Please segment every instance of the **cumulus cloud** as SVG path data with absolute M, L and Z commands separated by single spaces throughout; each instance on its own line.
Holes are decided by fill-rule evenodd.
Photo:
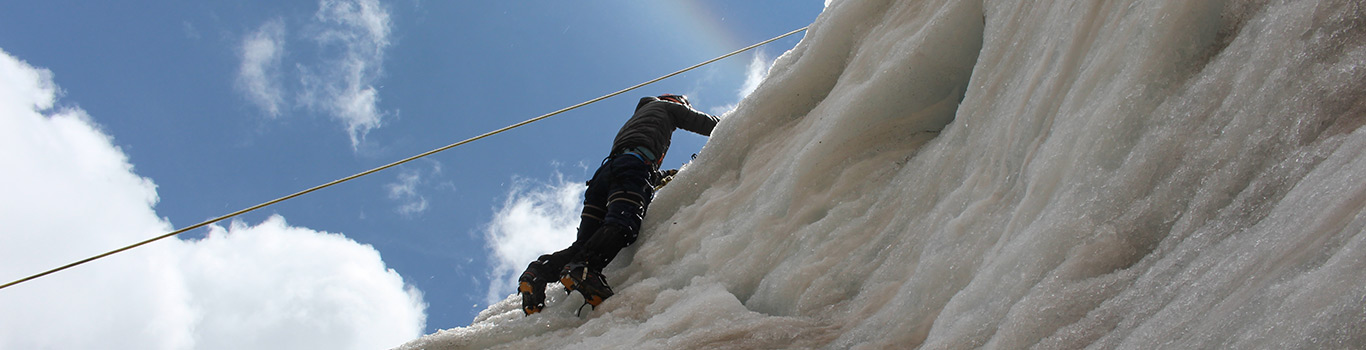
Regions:
M 422 294 L 413 287 L 405 285 L 398 273 L 386 267 L 378 252 L 369 245 L 362 245 L 342 235 L 289 226 L 281 216 L 275 216 L 255 226 L 233 222 L 229 228 L 212 227 L 207 238 L 194 242 L 181 255 L 181 272 L 188 290 L 188 304 L 202 315 L 193 332 L 196 349 L 299 349 L 388 348 L 421 334 L 425 318 Z
M 379 108 L 380 96 L 375 84 L 383 75 L 384 52 L 390 44 L 391 25 L 388 9 L 376 0 L 320 0 L 317 11 L 304 26 L 302 35 L 314 44 L 317 54 L 298 57 L 292 70 L 282 69 L 289 36 L 282 18 L 271 20 L 243 38 L 240 50 L 241 63 L 236 84 L 245 97 L 268 115 L 277 116 L 292 107 L 285 96 L 294 96 L 298 106 L 306 110 L 325 114 L 344 125 L 354 148 L 358 147 L 370 130 L 380 127 L 388 113 Z M 284 81 L 297 81 L 296 91 L 291 94 Z
M 488 247 L 491 251 L 489 255 L 494 268 L 486 300 L 490 304 L 501 300 L 515 291 L 515 280 L 529 262 L 541 255 L 551 253 L 566 248 L 574 241 L 581 211 L 580 206 L 586 187 L 582 182 L 567 182 L 562 174 L 557 173 L 550 183 L 535 182 L 522 178 L 516 178 L 506 200 L 494 215 L 485 233 Z
M 167 239 L 0 291 L 0 349 L 59 349 L 308 348 L 388 348 L 421 334 L 425 319 L 422 295 L 382 262 L 378 251 L 340 235 L 291 226 L 278 216 L 254 226 L 234 222 L 229 228 L 213 227 L 208 237 L 197 241 Z M 134 173 L 127 156 L 92 122 L 93 118 L 78 108 L 53 109 L 59 92 L 49 71 L 35 68 L 0 50 L 0 162 L 7 166 L 0 179 L 11 186 L 0 186 L 0 276 L 6 282 L 147 238 L 172 229 L 153 209 L 158 200 L 155 183 Z

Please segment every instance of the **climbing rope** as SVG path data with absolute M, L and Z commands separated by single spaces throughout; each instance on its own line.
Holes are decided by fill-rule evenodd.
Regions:
M 227 214 L 133 244 L 71 263 L 5 284 L 0 286 L 2 289 L 96 260 L 215 223 L 230 218 L 332 186 L 416 160 L 437 153 L 510 130 L 625 93 L 715 62 L 795 34 L 807 30 L 809 26 L 801 28 L 674 72 L 600 97 L 583 102 L 461 141 L 349 176 Z

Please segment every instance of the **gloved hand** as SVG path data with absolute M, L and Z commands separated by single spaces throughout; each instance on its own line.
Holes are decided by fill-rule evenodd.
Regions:
M 678 172 L 678 169 L 669 169 L 671 170 L 658 171 L 654 174 L 656 178 L 654 190 L 657 191 L 669 183 Z

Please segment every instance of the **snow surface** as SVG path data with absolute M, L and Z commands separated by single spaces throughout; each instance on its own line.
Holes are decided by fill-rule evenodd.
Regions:
M 547 311 L 524 318 L 515 295 L 489 307 L 472 324 L 419 338 L 401 349 L 528 348 L 1103 348 L 1366 348 L 1366 172 L 1366 8 L 1358 1 L 926 1 L 844 0 L 831 3 L 798 46 L 778 59 L 765 82 L 722 122 L 699 157 L 656 197 L 639 243 L 624 251 L 606 272 L 619 293 L 585 317 L 573 316 L 581 298 L 552 286 Z

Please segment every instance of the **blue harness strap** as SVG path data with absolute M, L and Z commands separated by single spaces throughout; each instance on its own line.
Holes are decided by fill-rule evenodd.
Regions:
M 621 154 L 625 154 L 634 156 L 641 160 L 645 163 L 653 165 L 656 169 L 662 163 L 662 159 L 658 158 L 654 153 L 644 147 L 636 146 L 638 147 L 633 147 L 627 148 L 619 152 Z

